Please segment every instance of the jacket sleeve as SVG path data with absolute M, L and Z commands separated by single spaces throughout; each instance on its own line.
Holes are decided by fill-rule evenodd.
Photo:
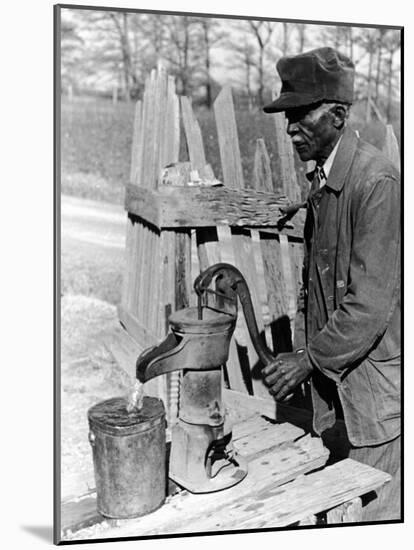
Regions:
M 342 300 L 323 328 L 308 345 L 307 351 L 312 364 L 330 378 L 339 383 L 348 370 L 369 354 L 384 333 L 398 299 L 400 274 L 399 268 L 400 256 L 400 187 L 398 178 L 388 175 L 384 175 L 366 183 L 353 209 L 353 229 L 350 265 L 346 290 Z

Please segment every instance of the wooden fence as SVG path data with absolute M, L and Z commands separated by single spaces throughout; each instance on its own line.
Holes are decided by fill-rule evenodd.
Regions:
M 176 96 L 174 81 L 161 67 L 147 78 L 143 100 L 137 103 L 134 128 L 130 183 L 126 189 L 125 207 L 128 213 L 126 244 L 126 267 L 119 318 L 124 330 L 119 332 L 114 354 L 133 377 L 138 350 L 160 343 L 168 328 L 168 317 L 170 312 L 197 303 L 192 284 L 199 271 L 217 262 L 228 261 L 240 269 L 248 283 L 259 328 L 264 333 L 268 346 L 275 352 L 290 349 L 303 254 L 303 233 L 304 211 L 300 210 L 293 219 L 283 223 L 280 207 L 284 202 L 274 191 L 269 156 L 263 139 L 257 139 L 253 179 L 247 187 L 244 180 L 231 88 L 222 88 L 214 104 L 223 180 L 219 186 L 205 155 L 201 131 L 189 99 Z M 227 382 L 236 395 L 252 395 L 268 403 L 267 415 L 274 416 L 275 405 L 260 377 L 258 358 L 248 335 L 243 315 L 240 311 L 227 366 Z M 292 145 L 286 135 L 284 115 L 266 115 L 274 118 L 275 139 L 281 170 L 284 194 L 293 202 L 301 198 L 294 167 Z M 172 373 L 151 381 L 149 391 L 162 397 L 167 407 L 170 421 L 175 419 L 179 387 L 180 373 Z M 179 163 L 180 137 L 180 118 L 183 125 L 189 161 Z

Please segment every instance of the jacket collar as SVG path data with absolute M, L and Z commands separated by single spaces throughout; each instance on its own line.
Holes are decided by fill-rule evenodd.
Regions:
M 336 154 L 325 185 L 336 191 L 341 191 L 350 168 L 357 148 L 358 138 L 354 130 L 347 126 L 345 129 Z M 314 171 L 305 175 L 311 182 L 313 179 Z

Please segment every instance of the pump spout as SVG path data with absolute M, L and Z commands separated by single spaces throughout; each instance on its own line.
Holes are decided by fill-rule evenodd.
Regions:
M 180 368 L 175 361 L 169 360 L 182 350 L 183 346 L 181 346 L 174 333 L 169 333 L 165 340 L 160 344 L 144 351 L 138 358 L 136 364 L 136 378 L 142 383 L 146 382 L 156 376 L 177 370 Z
M 228 358 L 230 340 L 235 327 L 236 319 L 233 315 L 217 312 L 208 308 L 203 308 L 203 320 L 198 320 L 197 308 L 191 307 L 176 312 L 169 317 L 171 331 L 163 342 L 159 345 L 143 352 L 138 358 L 136 364 L 136 378 L 143 383 L 157 376 L 178 370 L 190 369 L 195 370 L 206 370 L 218 368 L 226 362 Z

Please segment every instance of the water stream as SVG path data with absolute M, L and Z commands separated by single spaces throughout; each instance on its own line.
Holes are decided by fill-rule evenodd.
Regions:
M 134 410 L 139 411 L 143 406 L 144 390 L 144 386 L 139 380 L 135 380 L 132 390 L 128 393 L 127 398 L 127 404 L 126 408 L 128 413 L 132 413 Z

